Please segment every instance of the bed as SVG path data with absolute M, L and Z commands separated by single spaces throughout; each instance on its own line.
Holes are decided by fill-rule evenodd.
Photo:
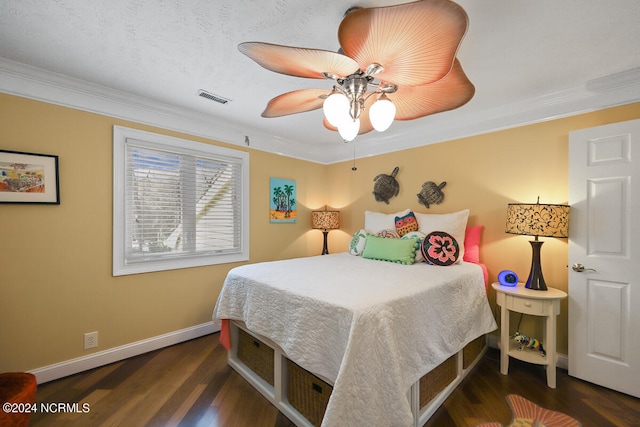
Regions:
M 383 260 L 379 251 L 367 257 L 366 247 L 373 248 L 372 221 L 365 221 L 367 242 L 362 252 L 352 244 L 349 252 L 245 265 L 230 270 L 213 312 L 214 321 L 221 323 L 224 335 L 229 334 L 229 363 L 298 426 L 415 426 L 423 425 L 474 363 L 463 360 L 464 348 L 481 341 L 484 335 L 497 328 L 486 297 L 486 269 L 478 263 L 464 261 L 462 249 L 458 253 L 459 259 L 446 266 L 423 262 L 403 262 Z M 446 365 L 453 370 L 452 377 L 426 402 L 427 379 Z M 297 396 L 295 379 L 301 371 L 303 379 L 315 380 L 308 395 Z M 266 359 L 268 374 L 261 373 L 260 365 L 240 354 L 257 349 Z M 379 245 L 395 244 L 392 257 L 398 253 L 398 242 L 378 231 Z M 426 241 L 417 239 L 411 256 L 416 257 Z M 457 240 L 465 241 L 465 227 Z M 313 406 L 321 405 L 319 417 Z

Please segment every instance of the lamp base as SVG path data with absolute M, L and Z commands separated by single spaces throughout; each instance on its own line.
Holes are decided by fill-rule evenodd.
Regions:
M 530 241 L 532 248 L 532 258 L 531 269 L 525 287 L 529 289 L 536 290 L 546 291 L 547 287 L 543 277 L 540 260 L 540 253 L 543 242 L 535 240 L 537 241 Z
M 329 253 L 328 250 L 328 243 L 327 245 L 328 237 L 328 231 L 323 231 L 324 239 L 324 241 L 322 255 L 325 255 Z

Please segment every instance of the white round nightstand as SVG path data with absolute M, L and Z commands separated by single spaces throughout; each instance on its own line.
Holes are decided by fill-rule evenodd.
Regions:
M 556 347 L 556 317 L 560 311 L 560 300 L 567 297 L 566 292 L 549 287 L 546 291 L 533 290 L 525 288 L 523 282 L 514 287 L 503 286 L 496 282 L 491 284 L 496 293 L 496 304 L 501 307 L 500 345 L 501 351 L 500 370 L 503 375 L 508 375 L 509 356 L 523 361 L 547 366 L 547 383 L 550 388 L 556 388 L 556 364 L 557 360 Z M 542 341 L 547 357 L 542 356 L 538 350 L 526 348 L 520 350 L 517 341 L 510 340 L 509 329 L 509 311 L 538 316 L 545 317 L 545 336 Z

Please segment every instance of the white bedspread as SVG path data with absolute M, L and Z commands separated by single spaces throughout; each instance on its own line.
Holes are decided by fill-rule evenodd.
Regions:
M 247 265 L 230 270 L 212 316 L 217 321 L 226 318 L 244 321 L 249 329 L 274 341 L 298 365 L 333 382 L 334 386 L 322 426 L 408 426 L 414 423 L 407 393 L 413 383 L 474 339 L 497 328 L 488 303 L 481 268 L 476 264 L 464 263 L 446 267 L 433 266 L 423 263 L 408 266 L 356 257 L 345 253 Z

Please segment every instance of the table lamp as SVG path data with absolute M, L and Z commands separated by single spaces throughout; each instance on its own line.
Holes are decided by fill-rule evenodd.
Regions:
M 323 230 L 324 240 L 322 255 L 328 254 L 328 247 L 327 243 L 328 231 L 339 228 L 339 211 L 330 211 L 325 208 L 325 210 L 319 211 L 312 211 L 311 216 L 313 229 L 319 229 Z
M 518 203 L 508 204 L 505 233 L 534 236 L 536 240 L 530 241 L 532 248 L 532 258 L 531 269 L 525 287 L 534 290 L 547 290 L 541 267 L 540 253 L 543 242 L 538 240 L 538 237 L 554 237 L 565 238 L 569 237 L 568 233 L 569 213 L 570 207 L 566 205 L 552 204 L 539 204 L 539 196 L 536 204 L 526 204 Z

